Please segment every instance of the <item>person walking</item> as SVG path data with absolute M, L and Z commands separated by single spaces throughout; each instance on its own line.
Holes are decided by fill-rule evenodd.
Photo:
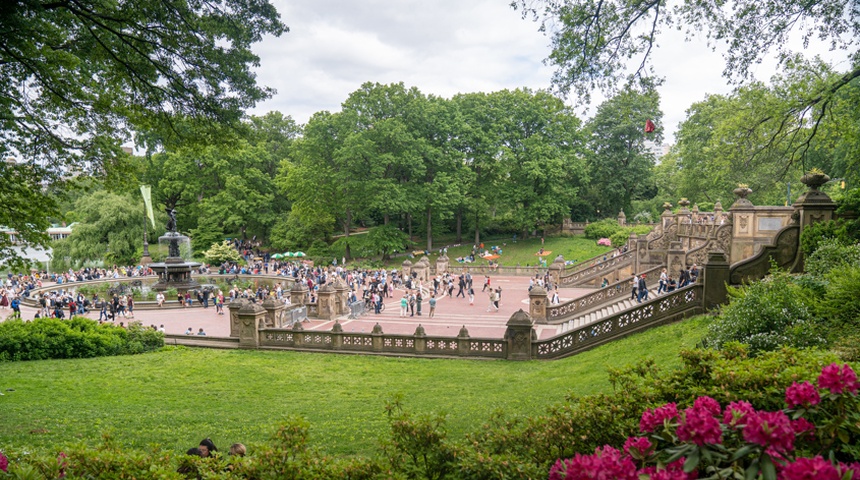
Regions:
M 416 296 L 416 305 L 417 315 L 421 317 L 422 305 L 423 299 L 421 291 L 419 286 L 419 289 Z
M 473 286 L 469 286 L 468 289 L 469 300 L 469 304 L 470 306 L 474 306 L 474 302 L 475 294 Z
M 406 316 L 407 311 L 408 307 L 408 293 L 404 293 L 403 297 L 401 298 L 400 305 L 400 316 L 401 318 Z

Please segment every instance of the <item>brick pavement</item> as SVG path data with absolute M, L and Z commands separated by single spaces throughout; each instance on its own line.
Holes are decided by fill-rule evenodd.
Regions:
M 502 287 L 502 297 L 499 312 L 488 312 L 488 295 L 480 291 L 483 281 L 482 277 L 475 277 L 475 305 L 469 305 L 468 297 L 450 298 L 446 296 L 437 299 L 435 318 L 427 317 L 429 307 L 425 298 L 421 316 L 401 318 L 398 313 L 403 290 L 396 290 L 393 298 L 385 299 L 386 310 L 380 315 L 369 312 L 360 318 L 352 320 L 341 318 L 340 322 L 345 332 L 370 332 L 378 321 L 385 333 L 400 334 L 412 334 L 420 323 L 428 335 L 456 336 L 463 325 L 467 328 L 471 337 L 482 338 L 502 338 L 506 323 L 513 313 L 521 308 L 528 312 L 528 277 L 512 277 L 492 276 L 492 287 Z M 183 308 L 136 310 L 134 319 L 146 325 L 164 325 L 168 334 L 183 334 L 189 326 L 195 332 L 202 327 L 208 336 L 229 337 L 229 313 L 226 308 L 223 316 L 218 316 L 213 305 L 206 309 L 199 307 Z M 593 290 L 588 288 L 566 288 L 561 290 L 562 301 L 584 295 Z M 334 322 L 328 321 L 310 320 L 304 324 L 305 330 L 329 330 Z M 536 330 L 539 338 L 547 338 L 556 334 L 556 326 L 537 325 Z M 33 319 L 36 310 L 22 305 L 22 313 L 25 319 Z M 99 315 L 98 310 L 87 313 L 86 317 L 96 319 Z M 12 312 L 0 310 L 0 318 L 4 318 Z M 132 320 L 119 317 L 116 322 Z

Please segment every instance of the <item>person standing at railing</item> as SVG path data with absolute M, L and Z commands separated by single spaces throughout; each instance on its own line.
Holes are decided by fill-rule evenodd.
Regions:
M 667 269 L 663 268 L 660 275 L 659 284 L 657 294 L 659 294 L 667 291 L 668 283 L 668 278 Z
M 630 300 L 637 300 L 638 298 L 637 291 L 638 293 L 638 281 L 637 276 L 634 272 L 632 275 L 631 284 L 631 296 Z

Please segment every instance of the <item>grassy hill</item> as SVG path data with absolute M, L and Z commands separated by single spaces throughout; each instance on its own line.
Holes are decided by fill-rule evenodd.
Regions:
M 155 446 L 181 452 L 208 436 L 220 446 L 239 441 L 248 444 L 265 441 L 279 420 L 295 414 L 311 421 L 311 441 L 328 453 L 352 455 L 374 452 L 387 429 L 383 408 L 385 400 L 401 393 L 405 407 L 413 411 L 446 412 L 453 439 L 478 428 L 498 408 L 510 415 L 534 415 L 563 400 L 565 393 L 586 394 L 609 390 L 606 368 L 628 365 L 648 355 L 665 367 L 678 364 L 677 351 L 700 341 L 709 318 L 699 317 L 632 336 L 571 358 L 548 362 L 526 362 L 419 359 L 264 351 L 226 351 L 203 349 L 168 348 L 156 353 L 135 356 L 74 360 L 0 363 L 0 408 L 3 414 L 0 444 L 12 449 L 54 449 L 79 441 L 98 443 L 103 433 L 110 433 L 119 444 L 132 448 Z

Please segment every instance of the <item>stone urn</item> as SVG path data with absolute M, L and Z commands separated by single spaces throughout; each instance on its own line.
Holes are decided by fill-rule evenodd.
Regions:
M 810 189 L 814 191 L 818 191 L 821 186 L 830 181 L 830 177 L 826 174 L 822 172 L 813 170 L 806 174 L 801 177 L 800 181 Z
M 732 191 L 738 198 L 732 206 L 732 207 L 743 206 L 752 206 L 752 202 L 746 198 L 753 192 L 747 185 L 743 184 L 739 184 L 737 188 Z

